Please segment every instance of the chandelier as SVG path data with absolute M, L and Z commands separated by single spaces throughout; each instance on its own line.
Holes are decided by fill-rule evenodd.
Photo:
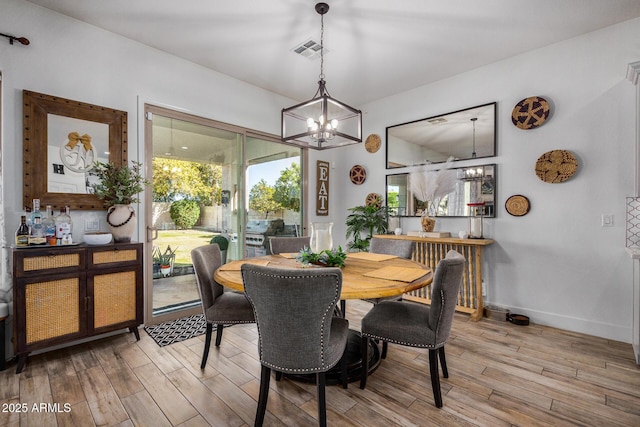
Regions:
M 325 3 L 317 3 L 314 8 L 321 17 L 321 36 L 320 51 L 321 65 L 317 92 L 311 100 L 283 109 L 281 117 L 281 138 L 283 142 L 291 143 L 303 148 L 324 149 L 354 144 L 362 141 L 362 112 L 331 97 L 326 88 L 326 83 L 324 79 L 324 47 L 323 43 L 324 35 L 324 16 L 329 10 L 329 5 Z

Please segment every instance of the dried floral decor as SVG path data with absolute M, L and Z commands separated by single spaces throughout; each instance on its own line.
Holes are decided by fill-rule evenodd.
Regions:
M 438 212 L 438 207 L 445 196 L 454 191 L 457 180 L 457 175 L 456 171 L 450 169 L 453 163 L 453 158 L 449 158 L 440 170 L 430 171 L 413 172 L 409 174 L 410 188 L 413 195 L 420 201 L 426 203 L 427 207 L 423 212 L 421 220 L 423 231 L 429 232 L 433 231 L 435 224 L 435 217 Z

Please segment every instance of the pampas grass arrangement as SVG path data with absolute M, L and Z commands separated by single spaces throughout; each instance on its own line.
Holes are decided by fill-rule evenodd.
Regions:
M 428 214 L 436 215 L 438 205 L 443 197 L 454 191 L 457 179 L 457 175 L 456 171 L 451 169 L 454 160 L 451 156 L 440 170 L 414 172 L 410 173 L 410 190 L 415 197 L 422 202 L 426 202 L 428 207 Z

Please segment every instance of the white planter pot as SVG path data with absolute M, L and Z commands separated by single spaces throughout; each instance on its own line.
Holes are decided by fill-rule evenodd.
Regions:
M 121 243 L 130 242 L 132 236 L 135 231 L 137 222 L 134 209 L 129 205 L 124 205 L 120 204 L 112 206 L 108 209 L 106 219 L 113 237 L 115 243 Z

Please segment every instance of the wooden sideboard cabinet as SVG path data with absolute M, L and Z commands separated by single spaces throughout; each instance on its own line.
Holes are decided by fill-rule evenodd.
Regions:
M 138 326 L 142 324 L 143 312 L 142 243 L 123 243 L 99 246 L 78 245 L 74 246 L 13 249 L 14 352 L 18 358 L 17 374 L 21 372 L 30 352 L 116 330 L 128 328 L 139 341 Z
M 467 262 L 467 266 L 463 275 L 463 281 L 458 299 L 456 310 L 471 314 L 471 320 L 477 321 L 483 317 L 484 307 L 482 292 L 482 248 L 495 242 L 490 239 L 429 238 L 412 237 L 404 235 L 376 235 L 375 237 L 394 239 L 411 240 L 415 242 L 415 247 L 412 259 L 428 266 L 434 271 L 439 261 L 444 258 L 449 250 L 455 250 L 464 256 Z M 424 287 L 403 296 L 404 299 L 430 304 L 431 300 L 431 286 Z

